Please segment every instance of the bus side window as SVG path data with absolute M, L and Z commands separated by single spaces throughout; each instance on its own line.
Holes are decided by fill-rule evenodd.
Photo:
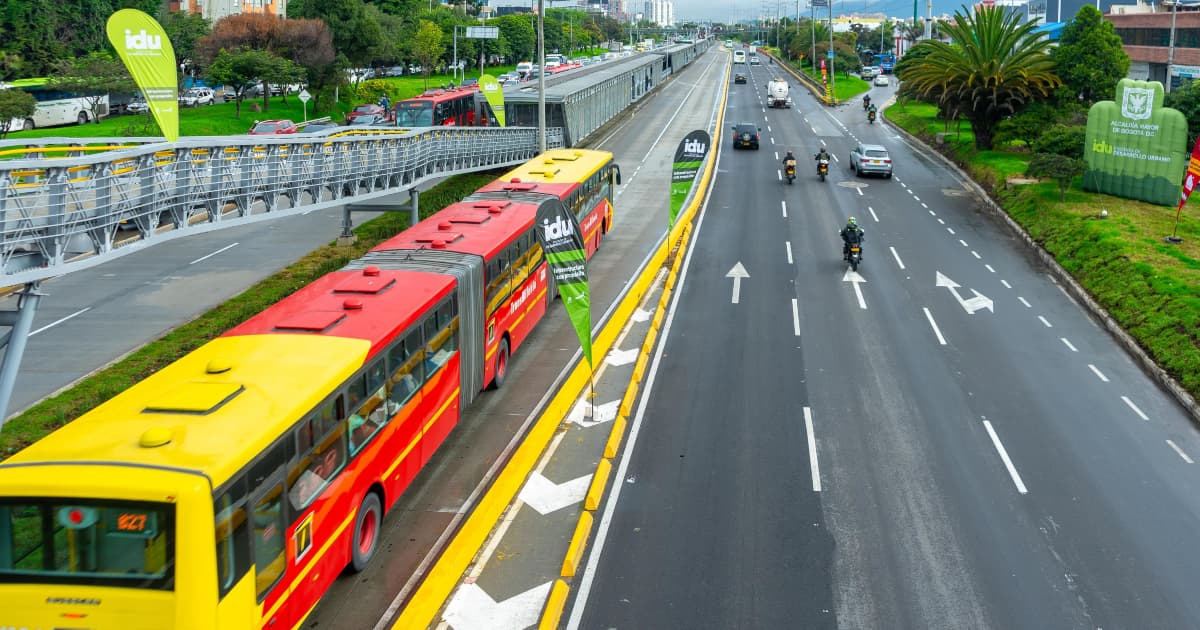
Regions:
M 389 352 L 388 361 L 392 373 L 390 379 L 392 384 L 391 397 L 394 404 L 401 406 L 409 400 L 420 388 L 424 383 L 423 359 L 424 355 L 420 328 L 417 328 L 392 346 Z
M 297 428 L 297 453 L 288 470 L 288 494 L 291 505 L 297 512 L 307 507 L 342 469 L 346 461 L 345 428 L 343 397 L 339 396 L 324 404 Z M 354 384 L 363 385 L 364 376 L 354 378 Z
M 487 293 L 488 315 L 493 314 L 508 297 L 511 291 L 510 284 L 511 275 L 510 262 L 508 258 L 508 251 L 504 250 L 497 254 L 493 260 L 488 262 L 488 276 Z
M 522 256 L 521 239 L 519 238 L 510 245 L 506 250 L 509 260 L 513 261 L 511 273 L 512 277 L 512 285 L 515 291 L 525 282 L 528 272 L 525 266 Z
M 389 392 L 391 388 L 385 360 L 381 358 L 368 367 L 365 377 L 367 398 L 350 419 L 350 447 L 352 455 L 360 448 L 399 411 L 399 407 L 390 400 Z
M 217 566 L 219 597 L 223 598 L 249 570 L 250 564 L 249 534 L 247 523 L 245 478 L 239 474 L 228 486 L 226 490 L 214 501 Z
M 432 375 L 447 362 L 457 346 L 457 332 L 458 322 L 453 309 L 453 300 L 448 300 L 435 311 L 425 318 L 424 325 L 426 344 L 426 367 L 428 374 Z
M 285 570 L 286 530 L 287 516 L 283 500 L 283 476 L 278 474 L 288 459 L 289 442 L 285 440 L 270 448 L 260 460 L 251 466 L 248 480 L 251 485 L 250 494 L 257 497 L 251 511 L 252 549 L 256 573 L 256 585 L 257 601 L 261 603 L 270 589 L 282 579 Z

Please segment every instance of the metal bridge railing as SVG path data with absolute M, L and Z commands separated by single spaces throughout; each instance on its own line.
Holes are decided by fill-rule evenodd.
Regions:
M 308 136 L 189 138 L 173 144 L 155 143 L 97 153 L 83 149 L 65 152 L 69 157 L 0 160 L 0 286 L 28 283 L 95 265 L 145 246 L 189 234 L 343 204 L 347 198 L 366 199 L 409 190 L 427 179 L 521 163 L 537 155 L 536 129 L 447 127 L 416 130 L 368 130 Z M 547 131 L 547 147 L 563 146 L 563 130 L 556 128 Z M 121 224 L 134 227 L 141 238 L 118 239 Z M 40 142 L 44 147 L 69 142 L 60 139 Z M 6 141 L 0 149 L 18 144 Z

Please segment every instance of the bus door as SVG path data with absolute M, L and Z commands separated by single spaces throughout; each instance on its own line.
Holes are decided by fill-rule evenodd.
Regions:
M 280 588 L 287 568 L 286 535 L 288 527 L 284 491 L 284 465 L 287 460 L 286 440 L 268 450 L 264 457 L 253 465 L 248 476 L 252 558 L 255 569 L 255 587 L 257 600 L 263 607 L 264 613 L 263 626 L 272 626 L 278 621 L 286 621 L 292 619 L 286 598 L 286 588 Z

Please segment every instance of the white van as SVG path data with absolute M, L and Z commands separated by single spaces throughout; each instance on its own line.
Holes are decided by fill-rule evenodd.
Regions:
M 528 61 L 524 61 L 517 64 L 515 70 L 521 77 L 525 77 L 532 71 L 533 67 L 532 63 Z
M 733 54 L 733 64 L 746 64 L 746 53 L 741 50 L 736 50 Z

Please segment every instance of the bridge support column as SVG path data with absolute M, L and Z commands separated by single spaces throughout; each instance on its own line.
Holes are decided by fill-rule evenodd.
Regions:
M 0 428 L 2 428 L 9 409 L 12 394 L 36 309 L 42 295 L 39 289 L 40 282 L 27 283 L 20 293 L 16 310 L 8 311 L 0 311 L 0 325 L 12 327 L 0 339 L 0 346 L 5 348 L 4 356 L 0 367 Z
M 357 237 L 353 231 L 352 213 L 351 204 L 346 204 L 343 208 L 343 214 L 342 231 L 336 240 L 336 244 L 341 247 L 353 245 L 357 241 Z
M 420 220 L 419 209 L 419 199 L 420 191 L 415 187 L 409 191 L 410 195 L 410 227 L 417 224 Z

